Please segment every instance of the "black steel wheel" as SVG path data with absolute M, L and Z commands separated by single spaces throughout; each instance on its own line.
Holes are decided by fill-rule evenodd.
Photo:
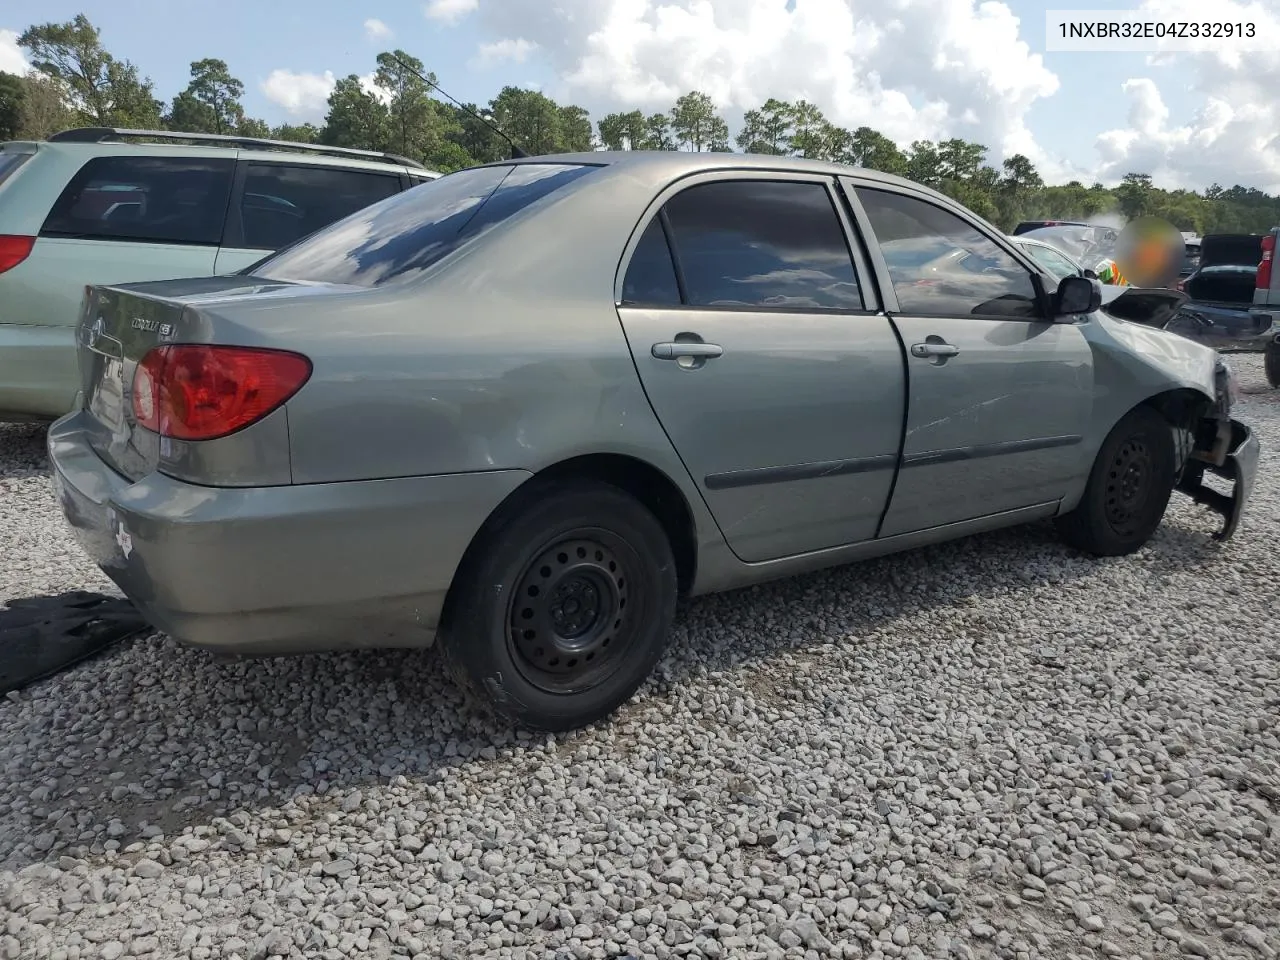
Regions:
M 628 646 L 635 638 L 638 612 L 634 604 L 628 611 L 628 593 L 639 560 L 634 550 L 613 532 L 597 528 L 572 532 L 541 551 L 526 567 L 509 602 L 508 637 L 513 660 L 529 682 L 551 693 L 571 693 L 599 683 L 626 658 Z
M 634 693 L 660 657 L 675 607 L 676 573 L 671 548 L 661 524 L 644 506 L 621 490 L 598 482 L 576 481 L 557 485 L 541 484 L 519 492 L 495 514 L 473 543 L 454 581 L 440 632 L 441 647 L 451 672 L 466 690 L 500 716 L 527 727 L 556 731 L 584 726 L 608 714 Z
M 1079 504 L 1069 513 L 1056 519 L 1058 532 L 1068 544 L 1097 556 L 1115 556 L 1134 553 L 1150 539 L 1162 520 L 1176 480 L 1176 451 L 1172 426 L 1152 407 L 1137 407 L 1118 422 L 1101 446 Z

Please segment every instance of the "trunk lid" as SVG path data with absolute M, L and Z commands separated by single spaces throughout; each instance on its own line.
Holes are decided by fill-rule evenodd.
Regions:
M 248 297 L 259 299 L 275 296 L 306 295 L 334 289 L 320 285 L 310 288 L 283 282 L 263 282 L 240 276 L 230 276 L 112 286 L 88 286 L 86 290 L 76 334 L 83 407 L 91 445 L 104 461 L 128 479 L 136 480 L 156 470 L 170 441 L 137 425 L 133 413 L 132 388 L 138 365 L 152 348 L 167 343 L 216 343 L 212 320 L 204 309 Z
M 1257 265 L 1226 265 L 1204 266 L 1184 282 L 1184 288 L 1189 297 L 1197 303 L 1217 304 L 1245 309 L 1252 304 L 1257 280 Z
M 1261 235 L 1225 234 L 1204 236 L 1201 240 L 1199 268 L 1224 265 L 1256 267 L 1261 258 Z

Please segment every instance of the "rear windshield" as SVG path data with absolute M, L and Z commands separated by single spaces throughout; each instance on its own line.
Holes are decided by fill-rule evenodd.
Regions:
M 0 185 L 25 162 L 29 158 L 30 154 L 22 153 L 10 153 L 0 152 Z
M 372 286 L 411 279 L 463 244 L 475 238 L 531 204 L 597 168 L 587 165 L 541 163 L 478 167 L 460 171 L 423 184 L 367 207 L 244 271 L 265 279 Z

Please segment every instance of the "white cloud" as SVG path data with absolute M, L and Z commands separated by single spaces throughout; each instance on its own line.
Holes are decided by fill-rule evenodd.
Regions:
M 284 69 L 275 69 L 261 85 L 261 90 L 267 98 L 285 109 L 293 118 L 314 121 L 322 119 L 327 109 L 327 101 L 336 84 L 336 78 L 330 70 L 322 74 L 310 73 L 298 73 Z
M 469 14 L 477 10 L 479 5 L 479 0 L 429 0 L 424 9 L 424 13 L 427 18 L 451 25 L 456 23 Z
M 1056 92 L 1059 80 L 1019 36 L 1019 20 L 1004 3 L 972 0 L 797 0 L 790 11 L 781 0 L 559 0 L 550 6 L 513 0 L 488 0 L 480 15 L 495 34 L 522 36 L 537 44 L 561 74 L 558 94 L 598 113 L 622 108 L 661 109 L 692 88 L 707 92 L 732 123 L 769 96 L 815 101 L 831 120 L 845 126 L 871 125 L 903 144 L 918 138 L 960 136 L 987 144 L 997 162 L 1009 145 L 1030 140 L 1023 119 L 1033 102 Z M 1037 21 L 1023 30 L 1041 29 Z
M 268 99 L 285 109 L 294 119 L 315 122 L 323 121 L 328 109 L 328 99 L 336 85 L 337 79 L 331 71 L 326 71 L 322 74 L 316 73 L 295 72 L 284 69 L 275 69 L 259 87 Z M 377 85 L 374 72 L 359 77 L 361 88 L 387 104 L 391 98 L 390 92 Z
M 473 67 L 486 68 L 502 63 L 524 63 L 537 48 L 537 44 L 522 38 L 506 38 L 490 43 L 483 43 L 478 48 L 476 57 L 470 62 Z
M 18 45 L 18 32 L 7 29 L 0 29 L 0 71 L 14 74 L 23 75 L 28 71 L 29 65 L 24 53 Z
M 393 35 L 393 31 L 382 21 L 376 18 L 370 18 L 365 20 L 363 25 L 367 39 L 371 41 L 380 41 L 390 39 Z
M 1157 183 L 1201 189 L 1215 181 L 1226 186 L 1240 184 L 1280 193 L 1280 101 L 1273 95 L 1280 86 L 1280 58 L 1274 50 L 1244 50 L 1226 41 L 1213 50 L 1191 53 L 1164 53 L 1148 58 L 1153 65 L 1173 66 L 1181 83 L 1187 83 L 1200 102 L 1190 117 L 1172 118 L 1156 83 L 1150 78 L 1133 78 L 1123 85 L 1130 102 L 1128 127 L 1104 132 L 1096 139 L 1101 162 L 1100 175 L 1109 183 L 1129 172 L 1150 173 Z M 1280 34 L 1280 12 L 1273 3 L 1218 0 L 1213 9 L 1214 21 L 1253 22 L 1273 37 Z M 1145 0 L 1143 9 L 1164 20 L 1202 20 L 1203 9 L 1188 0 Z

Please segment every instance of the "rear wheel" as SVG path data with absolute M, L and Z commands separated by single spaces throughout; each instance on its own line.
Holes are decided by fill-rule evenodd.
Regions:
M 1270 342 L 1265 346 L 1264 359 L 1265 374 L 1269 385 L 1273 388 L 1280 388 L 1280 344 Z
M 609 714 L 635 692 L 660 657 L 674 612 L 677 589 L 674 558 L 663 528 L 645 507 L 617 488 L 594 482 L 576 482 L 567 487 L 533 490 L 500 512 L 482 532 L 460 569 L 441 636 L 442 652 L 456 680 L 501 717 L 527 727 L 555 731 L 581 727 Z
M 1140 406 L 1128 414 L 1116 425 L 1102 444 L 1080 503 L 1072 512 L 1057 519 L 1056 526 L 1064 541 L 1080 550 L 1099 556 L 1119 556 L 1135 552 L 1149 540 L 1162 520 L 1175 483 L 1176 453 L 1172 427 L 1154 409 Z

